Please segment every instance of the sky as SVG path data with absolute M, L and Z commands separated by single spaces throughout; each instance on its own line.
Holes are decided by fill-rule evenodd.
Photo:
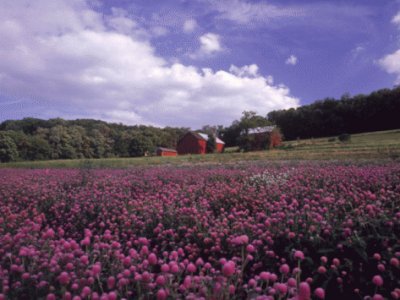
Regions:
M 270 111 L 300 106 L 329 97 L 339 98 L 343 95 L 367 94 L 377 89 L 394 87 L 400 83 L 400 1 L 370 0 L 264 0 L 46 0 L 0 0 L 0 121 L 30 117 L 46 119 L 59 117 L 66 119 L 89 118 L 130 125 L 140 124 L 158 126 L 183 126 L 195 129 L 205 125 L 229 125 L 240 117 L 243 111 L 254 111 L 264 116 Z

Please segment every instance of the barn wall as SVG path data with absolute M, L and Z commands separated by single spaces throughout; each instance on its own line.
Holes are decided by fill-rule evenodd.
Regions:
M 158 156 L 177 156 L 177 152 L 164 150 L 160 149 L 157 149 L 156 154 Z
M 272 131 L 270 137 L 270 148 L 273 148 L 282 144 L 282 137 L 280 133 L 275 131 Z
M 195 136 L 190 133 L 187 133 L 178 143 L 177 149 L 178 153 L 179 154 L 201 154 L 205 153 L 205 145 L 206 141 L 198 140 Z
M 222 153 L 224 148 L 224 144 L 217 143 L 216 146 L 216 152 L 218 153 Z
M 161 154 L 161 156 L 177 156 L 177 153 L 176 152 L 162 151 Z
M 198 140 L 198 143 L 200 147 L 200 154 L 205 154 L 206 152 L 207 142 L 203 140 Z

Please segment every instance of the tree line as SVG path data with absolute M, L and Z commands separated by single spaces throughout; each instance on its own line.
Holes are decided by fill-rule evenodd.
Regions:
M 0 123 L 0 161 L 61 159 L 119 157 L 142 156 L 146 153 L 153 153 L 156 147 L 176 148 L 178 140 L 190 129 L 182 127 L 170 127 L 160 128 L 142 125 L 130 126 L 89 119 L 65 120 L 59 118 L 47 120 L 32 118 L 27 118 L 20 120 L 10 120 Z M 243 136 L 250 128 L 277 125 L 286 140 L 301 138 L 332 136 L 341 134 L 394 129 L 400 128 L 400 87 L 392 89 L 382 89 L 367 95 L 359 95 L 352 97 L 345 95 L 339 100 L 329 98 L 296 108 L 269 112 L 267 116 L 263 116 L 251 111 L 245 111 L 240 119 L 233 121 L 229 127 L 205 125 L 199 130 L 211 136 L 218 136 L 224 141 L 226 147 L 240 146 L 243 141 Z
M 338 100 L 328 98 L 321 101 L 317 101 L 309 105 L 305 105 L 295 109 L 280 110 L 271 112 L 267 115 L 267 119 L 271 122 L 277 124 L 280 128 L 286 140 L 290 140 L 298 138 L 306 138 L 332 136 L 347 133 L 349 134 L 373 131 L 387 130 L 400 128 L 400 86 L 393 89 L 384 89 L 373 92 L 368 95 L 359 95 L 352 97 L 345 95 Z
M 44 120 L 33 118 L 25 118 L 21 120 L 9 120 L 0 124 L 0 161 L 31 160 L 97 158 L 142 156 L 146 153 L 152 153 L 157 146 L 174 148 L 180 136 L 187 132 L 190 128 L 174 128 L 170 127 L 160 128 L 149 126 L 127 126 L 120 124 L 112 124 L 96 120 L 85 119 L 69 121 L 58 118 L 56 119 Z

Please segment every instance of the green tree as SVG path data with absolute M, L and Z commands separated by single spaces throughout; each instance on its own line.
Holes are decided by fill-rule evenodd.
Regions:
M 244 111 L 241 118 L 239 122 L 239 124 L 241 131 L 245 131 L 247 133 L 249 129 L 258 127 L 262 127 L 270 125 L 272 123 L 265 118 L 261 116 L 256 114 L 256 112 L 252 111 Z
M 11 137 L 15 143 L 17 147 L 18 155 L 18 159 L 25 160 L 27 160 L 27 152 L 30 146 L 29 136 L 28 136 L 21 131 L 20 131 L 9 130 L 4 132 Z
M 106 139 L 102 133 L 98 130 L 97 129 L 93 130 L 90 138 L 91 142 L 91 146 L 93 149 L 93 153 L 95 158 L 100 158 L 105 157 L 107 150 Z
M 153 151 L 154 150 L 154 146 L 150 138 L 140 134 L 136 134 L 132 139 L 129 145 L 129 152 L 130 156 L 137 157 L 143 156 Z
M 84 138 L 86 134 L 84 128 L 80 126 L 72 125 L 74 126 L 67 127 L 68 134 L 70 138 L 69 143 L 68 141 L 69 147 L 73 149 L 73 152 L 70 154 L 78 158 L 86 158 L 84 149 L 85 145 L 85 141 Z
M 14 141 L 10 136 L 5 133 L 0 132 L 0 161 L 3 162 L 7 162 L 14 161 L 17 159 L 18 155 L 17 147 Z
M 61 125 L 56 125 L 50 129 L 49 134 L 49 142 L 52 147 L 52 157 L 58 159 L 56 158 L 67 159 L 72 159 L 77 157 L 75 148 L 72 144 L 72 138 L 69 132 L 68 127 Z
M 131 140 L 132 140 L 132 133 L 127 131 L 121 131 L 120 133 L 119 131 L 115 137 L 114 148 L 114 152 L 117 156 L 122 157 L 129 157 L 130 155 L 129 149 Z
M 208 135 L 207 145 L 206 143 L 206 149 L 207 153 L 214 153 L 216 149 L 216 139 L 214 135 L 210 133 Z
M 51 159 L 52 157 L 52 149 L 48 142 L 43 138 L 39 136 L 30 136 L 29 138 L 29 142 L 28 147 L 26 151 L 26 158 L 29 160 L 44 160 Z
M 254 137 L 250 136 L 252 135 L 246 134 L 241 134 L 237 139 L 237 145 L 241 151 L 245 151 L 246 152 L 251 150 L 254 138 Z

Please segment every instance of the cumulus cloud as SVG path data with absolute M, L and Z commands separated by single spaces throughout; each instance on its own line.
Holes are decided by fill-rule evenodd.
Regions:
M 186 33 L 190 33 L 194 31 L 197 27 L 198 25 L 195 19 L 187 19 L 189 20 L 185 20 L 183 24 L 183 31 Z
M 222 51 L 222 48 L 220 40 L 221 39 L 219 35 L 214 33 L 207 33 L 202 35 L 199 39 L 200 43 L 200 53 L 203 54 L 209 55 L 218 52 Z
M 106 20 L 108 26 L 116 31 L 117 31 L 123 34 L 129 34 L 133 33 L 137 30 L 137 26 L 136 22 L 128 17 L 126 12 L 124 10 L 116 8 L 111 8 L 112 14 Z
M 395 52 L 386 56 L 379 60 L 380 65 L 384 68 L 385 71 L 391 74 L 395 74 L 397 76 L 396 83 L 396 84 L 400 84 L 400 49 Z
M 296 65 L 298 61 L 297 57 L 295 55 L 291 55 L 286 59 L 285 64 L 290 65 Z
M 255 77 L 259 75 L 258 72 L 258 66 L 255 64 L 250 64 L 252 65 L 247 65 L 242 67 L 238 67 L 234 65 L 231 65 L 229 70 L 231 73 L 236 75 L 240 77 Z
M 229 124 L 235 119 L 239 118 L 243 110 L 254 110 L 263 115 L 272 110 L 292 107 L 299 105 L 299 100 L 291 95 L 288 87 L 273 84 L 272 78 L 260 75 L 257 65 L 231 67 L 229 71 L 198 68 L 177 63 L 171 64 L 156 54 L 155 49 L 134 20 L 130 20 L 123 11 L 115 11 L 110 15 L 103 16 L 95 11 L 83 0 L 66 1 L 62 0 L 38 0 L 33 2 L 29 0 L 3 0 L 0 15 L 0 88 L 3 94 L 43 104 L 38 116 L 71 118 L 88 117 L 129 124 L 148 124 L 198 127 L 205 124 Z M 201 37 L 201 51 L 211 54 L 222 50 L 218 35 L 210 33 Z
M 398 26 L 399 26 L 399 30 L 400 28 L 400 12 L 398 12 L 397 15 L 394 16 L 392 20 L 392 24 L 393 23 Z
M 383 69 L 388 73 L 396 75 L 396 79 L 395 83 L 400 85 L 400 49 L 398 49 L 398 50 L 391 54 L 389 54 L 380 59 L 378 62 Z M 400 28 L 400 12 L 395 16 L 393 17 L 392 22 L 393 23 L 399 26 L 399 30 Z

